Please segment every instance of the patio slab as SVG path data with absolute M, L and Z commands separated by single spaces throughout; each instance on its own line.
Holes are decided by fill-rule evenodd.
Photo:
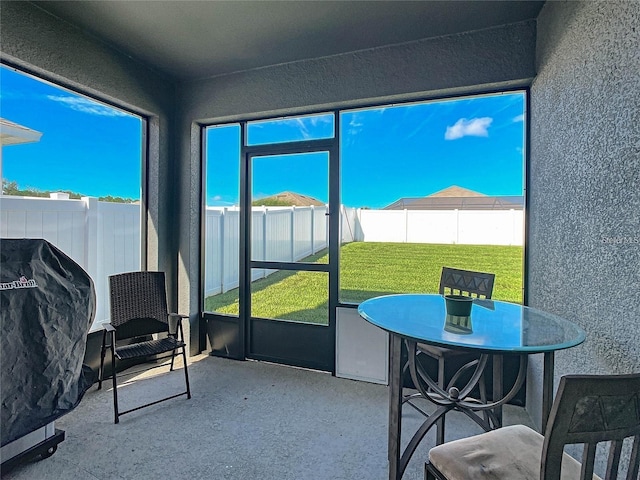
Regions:
M 56 421 L 56 427 L 66 431 L 66 439 L 51 458 L 18 466 L 2 478 L 10 480 L 68 479 L 72 478 L 94 480 L 171 478 L 241 480 L 255 479 L 382 480 L 387 479 L 387 418 L 388 392 L 385 386 L 333 377 L 325 373 L 250 361 L 242 362 L 201 355 L 190 359 L 191 400 L 181 397 L 122 416 L 118 425 L 113 424 L 112 393 L 108 381 L 99 392 L 94 385 L 75 410 Z M 122 410 L 184 388 L 182 370 L 170 373 L 161 367 L 150 374 L 130 377 L 126 385 L 118 390 Z M 460 438 L 480 431 L 465 415 L 453 413 L 447 417 L 447 439 Z M 410 463 L 403 479 L 423 479 L 423 464 L 429 448 L 435 443 L 435 432 L 430 432 Z M 523 408 L 507 406 L 505 410 L 505 424 L 532 422 Z M 411 408 L 405 408 L 403 428 L 407 438 L 420 423 L 421 416 Z

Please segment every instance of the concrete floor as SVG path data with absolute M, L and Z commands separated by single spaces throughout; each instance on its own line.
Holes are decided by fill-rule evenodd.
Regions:
M 203 355 L 190 359 L 191 399 L 180 397 L 122 416 L 118 425 L 113 424 L 112 392 L 108 381 L 99 392 L 94 385 L 75 410 L 56 421 L 56 427 L 66 431 L 66 439 L 51 458 L 20 465 L 2 477 L 7 480 L 71 479 L 78 480 L 159 479 L 163 478 L 233 480 L 269 479 L 342 480 L 362 479 L 381 480 L 388 478 L 387 461 L 387 431 L 388 389 L 384 386 L 333 377 L 327 374 L 265 363 L 232 361 Z M 119 391 L 121 410 L 152 400 L 170 391 L 178 393 L 184 386 L 184 377 L 181 370 L 169 373 L 162 367 L 149 374 L 131 377 Z M 461 413 L 447 415 L 447 440 L 479 433 L 479 428 Z M 412 459 L 403 478 L 409 480 L 422 479 L 424 462 L 429 448 L 435 443 L 435 432 L 430 432 Z M 403 414 L 403 439 L 406 443 L 423 418 L 414 409 L 407 407 Z M 505 424 L 532 423 L 523 408 L 507 406 L 505 410 Z

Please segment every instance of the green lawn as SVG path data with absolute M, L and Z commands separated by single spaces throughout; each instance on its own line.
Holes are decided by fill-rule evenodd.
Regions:
M 375 296 L 394 293 L 437 293 L 442 266 L 496 273 L 493 298 L 518 303 L 522 301 L 522 274 L 523 248 L 508 246 L 455 245 L 354 242 L 342 246 L 340 268 L 341 302 L 356 303 Z M 252 283 L 252 315 L 266 318 L 276 318 L 309 322 L 326 323 L 327 314 L 328 274 L 321 272 L 299 272 L 279 271 L 264 279 Z M 238 290 L 234 290 L 206 298 L 205 310 L 238 315 Z M 326 252 L 311 257 L 305 261 L 326 262 Z

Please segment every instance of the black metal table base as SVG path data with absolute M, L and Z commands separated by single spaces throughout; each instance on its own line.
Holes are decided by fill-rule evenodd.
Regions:
M 428 374 L 420 363 L 416 359 L 416 342 L 405 338 L 408 353 L 410 374 L 418 393 L 407 398 L 402 396 L 402 373 L 401 356 L 402 338 L 392 334 L 391 339 L 390 374 L 389 453 L 389 480 L 400 480 L 417 447 L 424 437 L 434 426 L 438 427 L 437 443 L 444 442 L 444 422 L 447 412 L 458 411 L 463 413 L 486 431 L 500 427 L 502 423 L 502 406 L 515 396 L 523 384 L 526 377 L 528 358 L 528 354 L 521 354 L 518 373 L 512 388 L 503 395 L 502 366 L 502 355 L 481 354 L 478 360 L 462 366 L 449 382 L 446 388 L 442 388 Z M 412 436 L 404 451 L 400 451 L 402 404 L 416 398 L 425 398 L 437 406 L 436 410 L 427 416 L 423 423 Z M 491 400 L 471 398 L 471 393 L 478 385 L 486 368 L 490 356 L 494 356 L 493 395 Z M 455 386 L 462 379 L 462 373 L 472 369 L 473 373 L 465 385 Z

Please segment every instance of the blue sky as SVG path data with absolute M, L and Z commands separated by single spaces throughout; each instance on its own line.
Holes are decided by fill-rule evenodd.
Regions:
M 454 100 L 426 102 L 342 112 L 341 119 L 341 202 L 350 207 L 380 208 L 404 197 L 422 197 L 454 185 L 491 195 L 523 195 L 523 165 L 525 96 L 523 91 Z M 3 147 L 3 177 L 20 185 L 45 190 L 69 190 L 92 196 L 140 197 L 142 123 L 140 118 L 2 67 L 0 71 L 0 116 L 43 133 L 39 143 Z M 328 157 L 325 153 L 312 155 L 263 158 L 254 160 L 252 192 L 255 199 L 290 190 L 312 196 L 324 202 L 328 201 Z M 207 129 L 207 205 L 238 204 L 239 180 L 239 125 Z M 331 137 L 334 129 L 330 114 L 270 122 L 257 122 L 250 125 L 248 137 L 252 144 L 289 140 Z
M 0 70 L 0 117 L 43 133 L 40 142 L 2 147 L 2 173 L 4 179 L 17 182 L 21 188 L 33 187 L 42 190 L 68 190 L 96 197 L 110 195 L 136 199 L 140 198 L 142 122 L 140 118 L 47 83 L 42 82 L 2 66 Z
M 403 197 L 423 197 L 455 185 L 489 195 L 523 195 L 523 167 L 525 96 L 522 91 L 507 94 L 491 95 L 447 101 L 427 102 L 343 112 L 341 116 L 341 200 L 347 207 L 381 208 Z M 306 194 L 325 202 L 328 198 L 328 157 L 317 154 L 259 159 L 254 162 L 252 192 L 255 199 L 286 191 Z M 207 155 L 209 172 L 207 176 L 207 201 L 209 205 L 237 205 L 238 191 L 238 164 L 240 129 L 237 124 L 209 129 L 207 136 Z M 268 143 L 273 140 L 298 140 L 330 137 L 333 133 L 331 115 L 316 116 L 257 123 L 249 127 L 249 141 L 253 144 Z

